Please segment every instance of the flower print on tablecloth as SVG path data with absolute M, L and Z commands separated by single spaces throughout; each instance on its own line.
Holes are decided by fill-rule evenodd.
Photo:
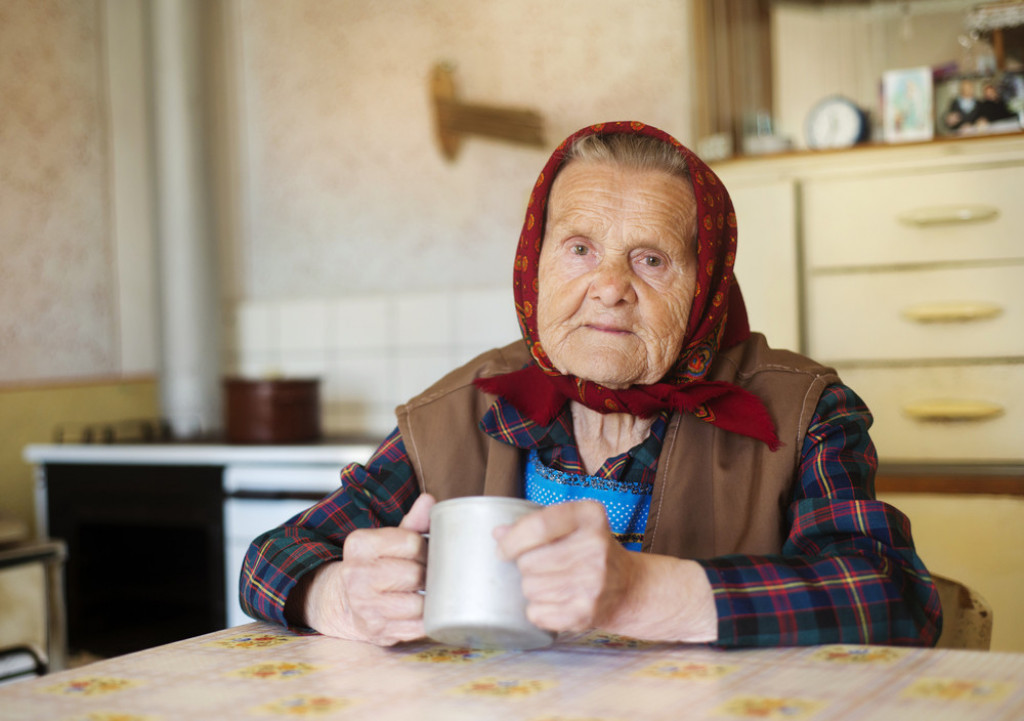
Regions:
M 732 699 L 718 708 L 716 712 L 720 715 L 757 719 L 800 719 L 809 717 L 825 706 L 824 702 L 809 699 L 778 697 L 748 696 L 742 696 Z
M 61 720 L 63 721 L 156 721 L 157 717 L 146 715 L 141 715 L 118 712 L 91 712 L 84 715 L 78 715 Z
M 473 649 L 454 647 L 436 646 L 406 656 L 405 660 L 414 662 L 435 663 L 454 663 L 458 664 L 475 662 L 485 660 L 504 653 L 504 651 L 497 649 Z
M 42 687 L 41 691 L 52 694 L 64 696 L 71 696 L 92 697 L 116 692 L 136 686 L 139 682 L 123 678 L 90 676 L 75 678 L 55 685 Z
M 280 634 L 268 633 L 250 634 L 236 636 L 211 642 L 205 645 L 217 647 L 245 649 L 274 647 L 294 641 L 294 637 Z
M 637 676 L 694 680 L 713 680 L 721 678 L 738 669 L 739 666 L 698 662 L 677 661 L 670 659 L 665 659 L 640 669 L 633 674 Z
M 624 721 L 618 717 L 612 718 L 605 716 L 598 717 L 596 716 L 539 716 L 528 721 Z
M 620 649 L 632 649 L 647 648 L 657 644 L 655 643 L 609 633 L 601 631 L 592 631 L 573 642 L 577 644 L 603 648 Z
M 269 680 L 287 680 L 320 670 L 320 666 L 299 662 L 293 662 L 267 661 L 230 672 L 229 676 L 248 679 Z
M 589 716 L 585 717 L 575 716 L 551 715 L 545 715 L 543 716 L 529 719 L 529 721 L 623 721 L 619 718 L 601 717 L 595 717 Z
M 893 663 L 905 657 L 910 651 L 909 649 L 879 646 L 852 646 L 839 645 L 823 647 L 814 651 L 811 657 L 816 660 L 833 663 L 872 664 L 876 663 L 883 664 Z
M 998 681 L 976 680 L 949 678 L 920 678 L 912 683 L 903 693 L 904 697 L 919 699 L 933 699 L 947 701 L 991 702 L 1000 701 L 1006 697 L 1014 687 L 1010 683 Z
M 452 690 L 453 694 L 465 696 L 481 696 L 506 698 L 527 697 L 546 690 L 556 685 L 557 681 L 549 680 L 506 678 L 486 677 L 463 684 Z
M 290 716 L 314 716 L 324 714 L 329 714 L 349 706 L 353 703 L 351 699 L 310 694 L 301 694 L 276 700 L 262 705 L 253 710 L 257 713 Z

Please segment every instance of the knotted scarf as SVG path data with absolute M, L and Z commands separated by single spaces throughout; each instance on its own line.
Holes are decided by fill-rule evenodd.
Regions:
M 521 413 L 542 426 L 550 423 L 569 399 L 601 413 L 629 413 L 646 419 L 665 409 L 683 412 L 723 429 L 762 440 L 774 451 L 780 444 L 771 418 L 761 399 L 732 383 L 706 380 L 717 353 L 745 340 L 750 334 L 744 301 L 733 275 L 738 229 L 731 199 L 718 177 L 692 152 L 662 130 L 636 122 L 612 122 L 581 129 L 560 144 L 542 170 L 530 197 L 514 265 L 514 296 L 520 327 L 534 362 L 517 371 L 476 381 L 476 385 L 486 392 L 503 397 Z M 654 137 L 673 146 L 686 159 L 697 205 L 697 281 L 681 353 L 667 374 L 658 383 L 615 389 L 557 371 L 540 343 L 537 325 L 538 267 L 550 190 L 570 148 L 577 139 L 591 134 L 630 134 Z

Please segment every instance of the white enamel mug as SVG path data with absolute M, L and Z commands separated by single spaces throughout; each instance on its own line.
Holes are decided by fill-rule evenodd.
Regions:
M 531 649 L 550 645 L 556 637 L 554 633 L 536 627 L 526 617 L 526 600 L 522 593 L 521 576 L 514 562 L 500 560 L 492 533 L 496 527 L 513 523 L 519 518 L 543 507 L 538 504 L 522 499 L 491 496 L 473 496 L 450 499 L 438 503 L 431 509 L 424 614 L 425 633 L 432 639 L 450 645 L 472 648 Z

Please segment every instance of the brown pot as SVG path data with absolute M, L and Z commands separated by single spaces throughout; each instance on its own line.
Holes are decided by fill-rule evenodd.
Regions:
M 252 380 L 229 378 L 224 380 L 226 427 L 227 440 L 232 443 L 299 443 L 317 440 L 321 435 L 320 420 L 319 379 L 284 379 Z

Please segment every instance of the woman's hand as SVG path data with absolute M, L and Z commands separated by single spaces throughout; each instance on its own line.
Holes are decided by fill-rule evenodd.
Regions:
M 384 646 L 423 637 L 423 596 L 417 592 L 424 588 L 427 543 L 421 535 L 429 530 L 429 513 L 436 500 L 428 494 L 422 494 L 415 502 L 398 527 L 355 530 L 346 538 L 343 549 L 343 560 L 325 564 L 315 571 L 306 586 L 289 596 L 286 613 L 290 621 L 289 608 L 301 604 L 304 614 L 301 621 L 324 635 L 369 642 Z
M 592 500 L 551 505 L 495 532 L 500 552 L 506 559 L 515 560 L 521 573 L 529 620 L 538 626 L 552 631 L 583 631 L 597 628 L 617 634 L 650 640 L 691 641 L 711 641 L 717 638 L 717 617 L 711 588 L 703 569 L 693 561 L 628 551 L 611 534 L 603 506 Z

